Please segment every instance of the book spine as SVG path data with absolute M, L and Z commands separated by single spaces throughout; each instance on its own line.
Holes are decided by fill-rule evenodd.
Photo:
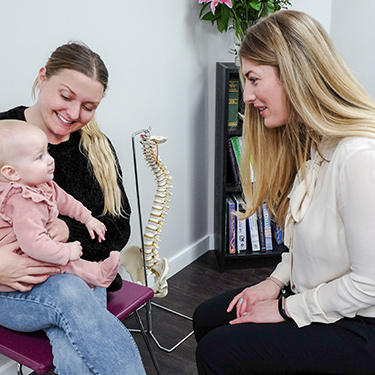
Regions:
M 236 215 L 237 233 L 237 252 L 242 252 L 247 250 L 247 236 L 246 219 L 241 219 L 237 216 Z M 235 194 L 234 193 L 233 198 L 236 204 L 236 210 L 239 211 L 243 211 L 243 201 L 239 195 Z
M 258 214 L 254 213 L 247 219 L 249 232 L 249 236 L 251 241 L 252 250 L 253 252 L 260 251 L 260 245 L 257 220 L 257 215 Z
M 234 214 L 235 208 L 235 204 L 231 197 L 227 196 L 226 200 L 228 209 L 227 208 L 228 214 L 228 229 L 227 227 L 228 235 L 228 251 L 230 254 L 234 254 L 237 252 L 236 241 L 236 217 Z
M 263 209 L 264 229 L 265 237 L 266 251 L 268 251 L 273 250 L 272 237 L 271 222 L 269 213 L 265 203 L 263 203 Z
M 225 209 L 224 226 L 224 250 L 225 248 L 227 252 L 229 251 L 228 242 L 228 229 L 227 231 L 228 225 L 228 205 L 226 200 Z
M 240 176 L 239 167 L 235 153 L 233 146 L 233 144 L 231 138 L 229 138 L 228 141 L 228 154 L 232 168 L 233 175 L 235 184 L 238 185 L 240 185 Z
M 231 139 L 238 164 L 240 167 L 241 153 L 241 145 L 238 136 L 233 136 Z
M 273 237 L 278 245 L 281 245 L 283 242 L 283 232 L 279 224 L 275 222 L 271 222 L 271 226 L 273 235 Z
M 228 128 L 229 132 L 235 130 L 237 130 L 238 126 L 238 121 L 239 99 L 239 78 L 234 78 L 230 80 L 229 79 L 228 96 Z
M 265 235 L 264 230 L 264 225 L 262 209 L 261 207 L 258 207 L 257 212 L 257 221 L 258 225 L 259 239 L 261 251 L 266 251 Z

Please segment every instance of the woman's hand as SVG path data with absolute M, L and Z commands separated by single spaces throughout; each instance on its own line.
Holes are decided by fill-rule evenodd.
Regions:
M 68 239 L 70 234 L 69 229 L 66 223 L 62 220 L 58 218 L 54 221 L 46 228 L 50 237 L 55 241 L 58 242 L 67 242 Z
M 253 286 L 244 289 L 242 292 L 235 296 L 229 305 L 227 311 L 228 312 L 232 311 L 233 308 L 236 307 L 236 314 L 237 318 L 235 321 L 236 323 L 239 318 L 246 316 L 247 317 L 254 308 L 253 317 L 258 317 L 258 311 L 255 307 L 258 303 L 266 301 L 276 302 L 276 311 L 278 315 L 277 301 L 276 300 L 280 292 L 280 288 L 271 280 L 267 279 Z
M 22 253 L 22 254 L 17 253 L 19 246 L 17 242 L 0 247 L 1 256 L 0 259 L 0 283 L 19 291 L 27 291 L 32 289 L 34 285 L 45 281 L 50 276 L 60 272 L 60 269 L 55 265 L 35 260 Z
M 279 313 L 278 308 L 278 300 L 276 299 L 274 300 L 260 301 L 254 304 L 252 308 L 249 312 L 243 312 L 242 316 L 229 322 L 231 325 L 249 322 L 258 323 L 275 323 L 284 321 L 284 320 Z

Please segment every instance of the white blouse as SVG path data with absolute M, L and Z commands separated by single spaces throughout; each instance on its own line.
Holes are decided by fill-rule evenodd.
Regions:
M 336 147 L 323 149 L 322 154 L 327 161 L 323 160 L 316 151 L 312 153 L 312 158 L 306 163 L 306 176 L 304 182 L 297 176 L 290 195 L 290 208 L 285 229 L 285 242 L 291 251 L 283 254 L 282 258 L 272 275 L 285 284 L 289 283 L 296 294 L 287 299 L 287 308 L 290 314 L 299 327 L 308 325 L 312 322 L 332 323 L 344 317 L 353 317 L 357 315 L 375 318 L 375 139 L 353 137 L 343 139 Z

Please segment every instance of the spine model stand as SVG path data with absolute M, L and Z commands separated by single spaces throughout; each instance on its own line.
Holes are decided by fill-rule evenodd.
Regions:
M 145 275 L 153 273 L 154 279 L 154 284 L 152 288 L 156 297 L 165 297 L 168 292 L 168 286 L 166 278 L 169 268 L 169 263 L 167 258 L 160 259 L 158 242 L 160 241 L 161 231 L 167 210 L 169 208 L 167 204 L 170 200 L 172 186 L 170 182 L 171 178 L 166 166 L 160 158 L 158 153 L 159 145 L 166 142 L 167 138 L 160 136 L 150 136 L 149 132 L 145 132 L 141 137 L 140 142 L 142 146 L 143 154 L 146 163 L 151 169 L 156 179 L 157 187 L 151 211 L 143 236 L 144 253 L 145 261 L 142 260 L 142 249 L 137 246 L 131 246 L 122 251 L 121 256 L 121 263 L 132 278 L 132 281 L 146 285 L 145 279 Z M 146 267 L 146 273 L 144 269 L 144 263 Z

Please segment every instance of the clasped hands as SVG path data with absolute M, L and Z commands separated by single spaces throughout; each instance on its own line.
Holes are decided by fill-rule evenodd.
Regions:
M 249 322 L 258 323 L 273 323 L 285 321 L 280 315 L 278 309 L 278 302 L 277 298 L 281 290 L 270 280 L 265 280 L 255 285 L 247 288 L 246 288 L 240 293 L 234 297 L 228 307 L 227 312 L 231 312 L 236 307 L 236 318 L 228 323 L 233 324 L 237 324 Z

